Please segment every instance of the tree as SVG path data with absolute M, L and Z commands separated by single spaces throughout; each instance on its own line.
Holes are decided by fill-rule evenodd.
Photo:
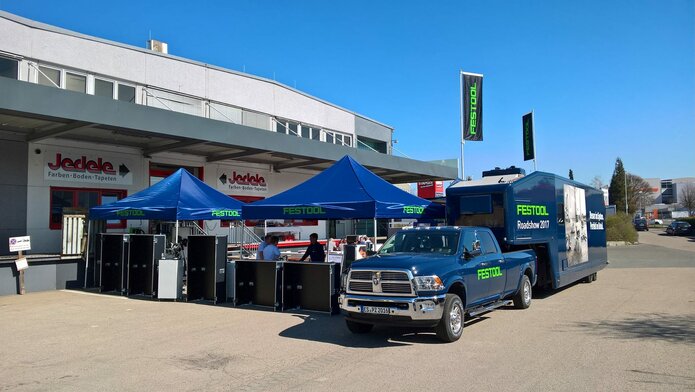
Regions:
M 568 177 L 570 180 L 574 180 L 574 177 L 572 169 L 569 169 L 569 172 Z
M 695 184 L 691 183 L 688 183 L 681 189 L 680 194 L 681 203 L 680 203 L 682 207 L 688 210 L 690 216 L 692 216 L 695 209 Z
M 627 179 L 627 192 L 628 208 L 630 212 L 634 212 L 642 210 L 654 202 L 654 198 L 649 184 L 644 179 L 639 176 L 628 173 L 626 173 Z
M 595 175 L 591 181 L 590 185 L 595 188 L 598 189 L 602 189 L 604 185 L 602 180 L 600 176 L 599 175 Z
M 616 205 L 616 211 L 621 212 L 626 211 L 625 186 L 626 175 L 622 161 L 619 157 L 616 160 L 614 171 L 610 181 L 609 192 L 609 204 Z

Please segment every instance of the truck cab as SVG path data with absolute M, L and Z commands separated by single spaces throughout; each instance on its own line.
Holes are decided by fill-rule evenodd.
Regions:
M 492 232 L 486 227 L 435 227 L 406 229 L 400 230 L 387 240 L 376 255 L 354 263 L 344 275 L 339 303 L 349 329 L 356 333 L 367 333 L 375 324 L 400 325 L 434 328 L 439 338 L 448 342 L 458 340 L 462 332 L 464 315 L 474 315 L 494 309 L 508 303 L 510 298 L 518 308 L 528 308 L 531 300 L 531 288 L 535 281 L 536 256 L 532 250 L 519 251 L 503 254 Z

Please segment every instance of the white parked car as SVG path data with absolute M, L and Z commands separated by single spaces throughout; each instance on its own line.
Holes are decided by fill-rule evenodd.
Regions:
M 654 225 L 654 224 L 659 225 L 663 225 L 663 220 L 659 219 L 651 219 L 649 222 L 649 224 Z

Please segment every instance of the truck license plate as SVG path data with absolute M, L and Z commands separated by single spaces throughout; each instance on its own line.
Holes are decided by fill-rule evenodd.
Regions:
M 361 312 L 364 313 L 379 314 L 383 314 L 387 315 L 390 314 L 390 309 L 387 307 L 367 306 L 361 306 Z

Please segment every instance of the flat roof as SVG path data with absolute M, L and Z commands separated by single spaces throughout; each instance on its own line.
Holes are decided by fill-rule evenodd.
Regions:
M 114 146 L 124 146 L 140 149 L 145 157 L 164 152 L 173 152 L 205 157 L 206 162 L 242 162 L 268 164 L 276 173 L 291 168 L 298 168 L 319 172 L 348 154 L 390 183 L 404 183 L 433 180 L 449 180 L 457 177 L 458 168 L 317 141 L 227 122 L 65 90 L 7 78 L 0 78 L 0 138 L 30 142 L 37 142 L 50 138 L 83 141 Z

